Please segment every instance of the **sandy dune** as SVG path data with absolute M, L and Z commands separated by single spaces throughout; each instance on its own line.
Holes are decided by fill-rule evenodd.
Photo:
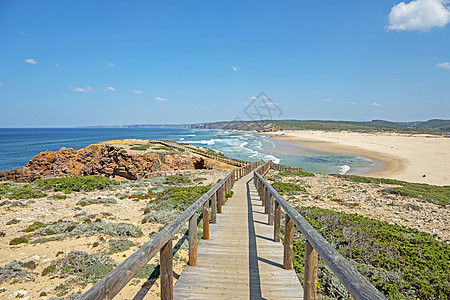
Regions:
M 450 138 L 446 138 L 429 135 L 413 135 L 382 133 L 373 134 L 369 133 L 343 132 L 305 131 L 282 131 L 263 134 L 273 138 L 296 143 L 302 146 L 322 150 L 356 154 L 364 156 L 383 162 L 364 176 L 389 178 L 413 182 L 425 183 L 437 185 L 450 185 Z

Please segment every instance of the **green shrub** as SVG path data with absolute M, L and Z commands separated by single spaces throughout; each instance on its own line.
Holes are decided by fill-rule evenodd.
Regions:
M 195 187 L 173 187 L 159 194 L 156 202 L 160 204 L 157 206 L 161 209 L 171 209 L 178 208 L 181 210 L 183 210 L 189 206 L 207 192 L 210 188 L 206 186 L 197 186 Z
M 21 200 L 40 198 L 47 196 L 46 194 L 38 190 L 33 189 L 28 187 L 24 187 L 14 186 L 4 184 L 0 184 L 0 194 L 1 194 L 10 199 Z
M 23 267 L 18 261 L 14 260 L 7 264 L 3 267 L 0 267 L 0 283 L 2 283 L 8 281 L 13 280 L 13 283 L 16 283 L 26 281 L 30 281 L 34 280 L 33 275 L 29 272 L 23 268 Z
M 278 182 L 274 182 L 272 185 L 272 186 L 278 193 L 283 194 L 289 193 L 292 192 L 306 192 L 306 189 L 302 187 L 299 185 L 292 183 Z
M 234 194 L 234 192 L 233 191 L 229 191 L 225 193 L 225 197 L 226 199 L 231 198 Z
M 181 175 L 169 175 L 165 177 L 165 180 L 164 184 L 175 185 L 182 185 L 191 183 L 191 180 Z
M 297 176 L 312 177 L 316 175 L 313 173 L 308 172 L 304 171 L 280 171 L 278 174 L 282 176 L 287 176 L 291 177 L 292 176 Z
M 58 195 L 57 198 L 61 200 L 65 199 L 68 197 L 65 195 Z
M 40 244 L 49 242 L 54 241 L 62 240 L 62 237 L 60 236 L 52 236 L 50 237 L 45 237 L 36 239 L 29 242 L 31 244 Z
M 79 224 L 75 229 L 71 231 L 71 234 L 76 235 L 80 235 L 91 236 L 97 234 L 103 234 L 111 236 L 120 237 L 139 237 L 143 234 L 140 228 L 135 226 L 131 224 L 121 223 L 93 222 L 87 224 L 85 223 Z
M 166 224 L 174 220 L 179 214 L 179 213 L 171 211 L 172 210 L 157 210 L 146 215 L 143 220 L 143 223 L 150 222 L 154 222 L 164 224 Z
M 17 245 L 23 243 L 28 243 L 28 239 L 26 237 L 22 236 L 22 237 L 15 238 L 12 240 L 11 240 L 9 244 L 12 245 Z
M 77 177 L 59 178 L 47 179 L 36 182 L 36 183 L 32 185 L 41 188 L 50 189 L 54 191 L 58 191 L 71 192 L 75 191 L 77 192 L 84 191 L 86 192 L 103 189 L 112 185 L 118 185 L 119 183 L 115 181 L 100 175 L 91 175 L 84 177 Z
M 131 241 L 127 239 L 121 239 L 117 240 L 113 239 L 109 241 L 110 246 L 109 249 L 108 254 L 111 254 L 125 251 L 131 249 L 129 248 L 135 245 L 132 241 Z
M 75 204 L 83 207 L 85 207 L 84 206 L 96 204 L 117 204 L 117 200 L 112 198 L 100 199 L 92 199 L 84 198 L 80 200 Z
M 69 232 L 76 228 L 76 224 L 72 222 L 57 222 L 53 224 L 49 224 L 41 228 L 38 232 L 40 235 L 45 236 L 64 233 Z
M 384 190 L 389 193 L 398 194 L 405 196 L 416 197 L 424 199 L 430 202 L 444 206 L 448 205 L 450 202 L 450 186 L 437 186 L 419 183 L 413 183 L 390 179 L 378 178 L 365 177 L 352 175 L 334 175 L 334 176 L 342 178 L 349 180 L 353 182 L 362 183 L 367 183 L 400 185 L 402 186 Z
M 371 219 L 356 215 L 342 213 L 324 209 L 307 207 L 302 209 L 301 213 L 309 223 L 364 275 L 369 278 L 373 285 L 390 299 L 445 299 L 450 297 L 450 274 L 447 269 L 450 262 L 450 244 L 437 241 L 432 235 L 399 225 L 393 225 L 386 222 Z M 304 240 L 294 241 L 294 267 L 302 278 L 304 253 Z M 326 278 L 332 275 L 323 275 L 323 269 L 318 272 L 320 286 L 329 286 L 331 290 L 338 290 L 337 284 L 332 284 L 332 279 Z
M 46 224 L 39 222 L 36 221 L 34 222 L 30 225 L 26 227 L 26 228 L 21 231 L 23 232 L 33 232 L 42 227 L 45 227 L 46 225 Z
M 20 220 L 13 218 L 15 219 L 9 220 L 11 221 L 6 222 L 6 225 L 18 224 L 20 221 Z
M 130 148 L 130 150 L 144 151 L 149 149 L 150 145 L 143 144 L 140 144 L 136 145 Z

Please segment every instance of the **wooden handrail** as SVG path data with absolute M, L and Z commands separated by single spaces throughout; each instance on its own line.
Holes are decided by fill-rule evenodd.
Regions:
M 224 194 L 232 188 L 232 184 L 238 179 L 248 174 L 264 162 L 258 161 L 233 170 L 229 174 L 206 193 L 197 200 L 161 231 L 153 237 L 124 261 L 86 292 L 78 299 L 112 299 L 148 262 L 160 250 L 161 278 L 161 299 L 172 299 L 173 295 L 172 260 L 172 238 L 181 228 L 185 223 L 189 221 L 189 237 L 196 235 L 197 226 L 196 219 L 197 211 L 208 202 L 211 197 L 214 206 L 216 200 L 224 199 Z M 191 240 L 189 250 L 190 264 L 196 263 L 196 247 Z M 209 222 L 209 215 L 204 213 L 203 222 Z M 215 208 L 212 208 L 212 218 L 215 223 Z M 193 221 L 195 218 L 195 227 Z
M 303 216 L 286 201 L 262 176 L 267 172 L 271 165 L 271 161 L 257 168 L 254 172 L 254 181 L 262 201 L 268 205 L 275 205 L 275 219 L 274 240 L 279 242 L 279 220 L 280 216 L 279 207 L 284 209 L 286 216 L 286 224 L 291 221 L 297 226 L 306 238 L 311 247 L 305 252 L 314 254 L 316 250 L 318 253 L 349 292 L 355 299 L 386 299 L 386 297 L 379 291 L 363 276 L 333 247 L 305 220 Z M 316 288 L 315 283 L 317 280 L 312 278 L 316 268 L 311 269 L 309 264 L 307 271 L 305 267 L 305 299 L 315 299 L 315 290 L 310 290 Z M 284 260 L 285 264 L 284 268 L 291 268 L 292 263 L 289 259 L 292 254 L 292 245 L 288 245 L 291 249 L 285 249 L 285 255 Z M 318 260 L 313 257 L 307 257 L 307 261 L 314 263 Z M 289 233 L 288 240 L 291 238 L 292 233 Z M 265 199 L 274 199 L 268 202 Z M 308 290 L 308 286 L 312 289 Z

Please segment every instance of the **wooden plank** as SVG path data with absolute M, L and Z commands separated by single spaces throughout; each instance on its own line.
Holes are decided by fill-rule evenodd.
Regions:
M 264 208 L 258 197 L 256 188 L 251 180 L 251 175 L 247 175 L 236 181 L 233 189 L 234 195 L 227 201 L 227 205 L 222 207 L 222 214 L 217 215 L 217 224 L 210 224 L 210 240 L 201 240 L 198 245 L 198 263 L 196 267 L 187 266 L 183 271 L 174 288 L 174 299 L 303 299 L 303 290 L 294 271 L 283 269 L 283 245 L 279 242 L 275 243 L 272 239 L 273 235 L 273 228 L 267 225 L 267 217 L 264 213 Z M 247 191 L 247 182 L 250 189 Z M 250 195 L 249 200 L 246 195 Z

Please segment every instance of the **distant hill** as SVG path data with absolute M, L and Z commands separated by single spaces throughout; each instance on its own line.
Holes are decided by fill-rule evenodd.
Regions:
M 186 128 L 211 129 L 257 131 L 263 132 L 281 130 L 315 130 L 338 131 L 352 131 L 365 132 L 386 131 L 406 133 L 417 133 L 450 134 L 450 120 L 430 120 L 425 122 L 421 121 L 407 122 L 395 122 L 383 120 L 373 120 L 369 122 L 338 121 L 318 120 L 263 120 L 261 121 L 240 121 L 218 122 L 200 123 L 187 125 Z

